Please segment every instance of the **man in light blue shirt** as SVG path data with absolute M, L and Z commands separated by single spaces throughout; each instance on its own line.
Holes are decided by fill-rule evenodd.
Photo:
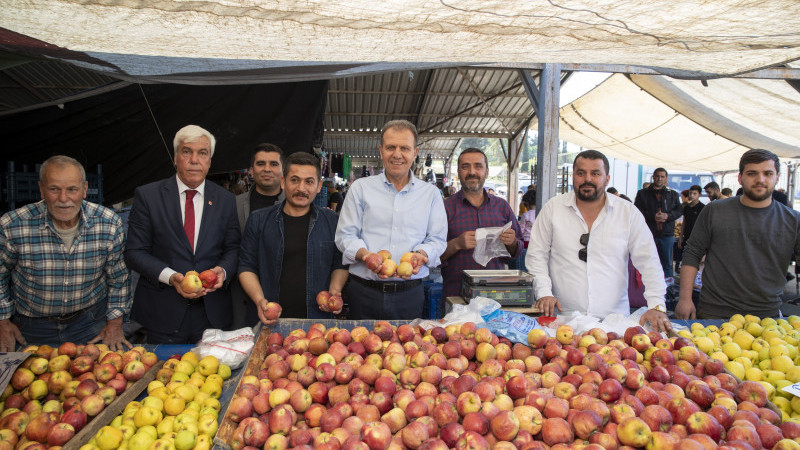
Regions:
M 394 319 L 409 320 L 421 317 L 424 303 L 424 295 L 421 280 L 429 274 L 429 267 L 437 267 L 440 263 L 440 256 L 446 248 L 447 219 L 442 198 L 437 188 L 415 177 L 410 169 L 418 153 L 417 130 L 413 124 L 404 120 L 394 120 L 386 123 L 382 129 L 380 153 L 385 173 L 356 180 L 349 190 L 343 205 L 336 232 L 336 244 L 343 255 L 343 264 L 349 264 L 350 282 L 346 290 L 346 300 L 350 307 L 350 319 Z M 365 262 L 370 255 L 381 250 L 388 250 L 397 263 L 405 252 L 417 252 L 423 264 L 413 270 L 412 275 L 404 277 L 379 275 L 382 265 L 369 270 Z

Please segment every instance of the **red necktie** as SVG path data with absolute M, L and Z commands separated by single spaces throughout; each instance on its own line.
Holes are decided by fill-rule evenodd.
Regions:
M 186 197 L 184 223 L 184 229 L 193 252 L 194 248 L 195 216 L 194 209 L 193 198 L 197 191 L 189 189 L 185 191 Z

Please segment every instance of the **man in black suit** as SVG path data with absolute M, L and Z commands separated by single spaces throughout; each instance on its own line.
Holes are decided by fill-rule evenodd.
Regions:
M 176 176 L 142 186 L 135 190 L 133 207 L 130 214 L 125 259 L 130 269 L 139 272 L 140 277 L 134 297 L 132 317 L 148 330 L 148 343 L 164 343 L 173 344 L 198 342 L 206 328 L 223 328 L 231 322 L 231 299 L 227 289 L 228 281 L 236 275 L 240 234 L 234 195 L 218 185 L 205 179 L 209 169 L 215 146 L 215 137 L 210 133 L 197 125 L 189 125 L 178 131 L 174 139 Z M 211 288 L 194 293 L 186 292 L 181 286 L 185 273 L 192 270 L 200 272 L 212 269 L 217 275 L 217 283 Z

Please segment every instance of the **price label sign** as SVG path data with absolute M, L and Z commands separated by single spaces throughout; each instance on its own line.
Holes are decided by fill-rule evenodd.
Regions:
M 786 386 L 782 389 L 782 391 L 787 392 L 795 396 L 800 397 L 800 383 L 794 383 L 794 384 Z
M 3 392 L 11 379 L 18 366 L 22 363 L 33 354 L 26 352 L 0 352 L 0 392 Z

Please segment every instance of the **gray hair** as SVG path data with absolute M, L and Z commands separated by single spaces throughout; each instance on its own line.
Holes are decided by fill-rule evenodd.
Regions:
M 173 150 L 177 153 L 179 146 L 183 143 L 196 142 L 200 137 L 205 137 L 209 140 L 210 148 L 210 157 L 213 157 L 215 149 L 216 139 L 210 132 L 197 125 L 187 125 L 180 129 L 176 134 L 173 141 Z
M 55 155 L 44 161 L 40 167 L 39 178 L 40 183 L 44 184 L 46 171 L 50 164 L 55 164 L 55 166 L 60 167 L 71 165 L 77 167 L 81 174 L 81 183 L 86 182 L 86 173 L 82 164 L 75 159 L 65 155 Z
M 417 147 L 419 139 L 417 129 L 415 125 L 407 120 L 398 119 L 386 122 L 381 130 L 381 145 L 383 145 L 384 136 L 387 130 L 392 129 L 397 129 L 406 130 L 410 131 L 413 135 L 414 139 L 414 146 Z

